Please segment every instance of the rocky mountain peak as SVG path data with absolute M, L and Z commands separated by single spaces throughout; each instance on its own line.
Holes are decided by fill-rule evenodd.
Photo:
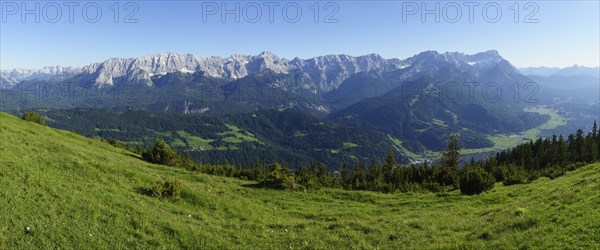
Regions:
M 34 72 L 25 70 L 2 71 L 3 82 L 14 82 L 33 77 L 40 79 L 48 78 L 58 75 L 65 75 L 72 76 L 76 74 L 81 74 L 85 85 L 92 85 L 96 87 L 108 87 L 118 84 L 124 84 L 134 82 L 142 82 L 151 86 L 154 78 L 175 72 L 190 73 L 201 72 L 207 76 L 230 79 L 238 79 L 257 72 L 270 71 L 277 73 L 287 73 L 295 71 L 301 71 L 322 90 L 327 91 L 337 88 L 346 79 L 352 75 L 360 72 L 373 71 L 381 72 L 407 68 L 412 72 L 438 68 L 443 65 L 455 67 L 462 71 L 474 71 L 476 75 L 490 69 L 500 62 L 504 60 L 495 49 L 471 55 L 455 52 L 448 52 L 441 54 L 434 50 L 422 52 L 405 60 L 395 59 L 386 59 L 379 55 L 374 53 L 361 56 L 353 56 L 342 54 L 332 54 L 305 59 L 295 58 L 291 60 L 281 58 L 269 51 L 264 51 L 257 55 L 234 55 L 224 58 L 216 56 L 206 57 L 168 52 L 134 58 L 112 58 L 100 63 L 94 63 L 81 68 L 48 67 Z

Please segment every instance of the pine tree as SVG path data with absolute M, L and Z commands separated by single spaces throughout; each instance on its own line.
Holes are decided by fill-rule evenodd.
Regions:
M 447 147 L 442 153 L 442 164 L 444 167 L 453 168 L 458 168 L 460 159 L 460 150 L 461 150 L 457 135 L 451 135 L 447 145 Z
M 568 147 L 569 157 L 569 161 L 573 162 L 577 162 L 578 160 L 577 143 L 574 134 L 570 134 L 567 141 Z
M 460 158 L 460 146 L 457 135 L 451 135 L 446 149 L 442 153 L 442 166 L 439 170 L 437 177 L 439 184 L 444 185 L 451 185 L 457 188 L 459 183 L 458 169 Z
M 397 163 L 392 149 L 390 149 L 384 161 L 383 168 L 383 172 L 384 182 L 387 184 L 392 184 L 397 181 L 399 180 L 395 178 L 394 171 L 397 166 Z
M 366 177 L 362 165 L 360 161 L 356 161 L 356 163 L 352 171 L 352 189 L 357 190 L 362 190 L 366 189 Z
M 599 151 L 597 151 L 597 155 L 600 155 L 600 132 L 598 129 L 596 122 L 597 121 L 594 121 L 594 125 L 592 131 L 593 135 L 595 130 L 595 135 L 594 140 L 596 144 L 596 147 Z
M 319 164 L 314 161 L 313 161 L 310 166 L 309 170 L 307 174 L 307 178 L 309 181 L 309 186 L 306 188 L 319 189 L 322 187 L 321 182 L 319 179 L 319 168 L 320 168 Z
M 490 189 L 493 187 L 495 181 L 494 177 L 484 170 L 481 166 L 477 165 L 469 165 L 462 169 L 460 179 L 460 187 L 461 193 L 469 195 L 478 194 Z
M 570 157 L 569 154 L 569 148 L 562 135 L 560 136 L 559 136 L 557 148 L 557 159 L 558 159 L 557 163 L 560 165 L 564 165 L 568 162 Z
M 326 165 L 321 163 L 322 164 L 319 164 L 317 175 L 318 182 L 320 187 L 330 187 L 331 185 L 331 177 L 326 167 Z
M 295 180 L 296 180 L 298 184 L 303 185 L 306 189 L 310 189 L 317 188 L 318 184 L 317 183 L 316 177 L 313 173 L 308 167 L 303 165 L 304 166 L 301 166 L 299 170 L 295 172 Z
M 598 133 L 598 129 L 597 124 L 595 119 L 594 121 L 591 133 L 592 135 L 592 139 L 595 139 L 593 140 L 597 139 Z
M 385 186 L 384 177 L 383 173 L 382 168 L 380 165 L 373 161 L 372 161 L 368 168 L 367 179 L 367 185 L 369 190 L 378 191 L 383 191 Z
M 283 161 L 281 164 L 282 168 L 282 170 L 284 174 L 289 176 L 290 175 L 290 171 L 289 166 L 287 162 Z
M 580 162 L 585 160 L 584 158 L 585 144 L 583 131 L 582 129 L 578 129 L 576 134 L 575 137 L 575 147 L 576 157 L 575 162 Z
M 585 139 L 584 144 L 584 160 L 589 163 L 594 162 L 597 160 L 598 156 L 598 149 L 593 137 L 593 134 L 589 134 Z
M 341 177 L 342 187 L 345 189 L 350 189 L 352 186 L 352 176 L 347 163 L 344 163 L 342 167 L 341 174 L 340 172 Z

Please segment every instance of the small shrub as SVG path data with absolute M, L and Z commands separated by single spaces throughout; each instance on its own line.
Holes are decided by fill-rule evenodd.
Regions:
M 435 168 L 434 172 L 435 178 L 436 178 L 438 183 L 443 186 L 452 186 L 458 189 L 460 180 L 459 172 L 458 168 L 448 167 L 438 167 L 440 168 Z
M 523 208 L 519 208 L 521 207 L 517 208 L 516 208 L 514 212 L 514 215 L 517 216 L 521 216 L 525 214 L 526 212 L 527 214 L 527 209 Z
M 426 190 L 431 192 L 436 193 L 440 192 L 444 190 L 444 187 L 439 184 L 440 183 L 434 182 L 425 182 L 421 185 L 422 187 L 422 188 Z
M 538 220 L 534 218 L 530 218 L 519 221 L 511 225 L 511 229 L 512 228 L 516 230 L 523 230 L 523 231 L 536 226 L 539 224 Z
M 165 181 L 160 181 L 156 183 L 156 185 L 151 188 L 152 194 L 152 196 L 157 197 L 162 199 L 166 199 L 175 200 L 179 198 L 181 194 L 181 184 L 179 180 L 173 179 L 175 180 Z
M 527 183 L 528 181 L 528 177 L 526 172 L 523 168 L 519 167 L 513 165 L 508 167 L 506 172 L 506 176 L 504 178 L 503 184 L 507 186 L 511 185 Z
M 125 150 L 126 146 L 126 145 L 119 141 L 112 138 L 110 138 L 106 140 L 106 142 L 115 147 L 120 148 L 124 148 Z
M 491 234 L 488 232 L 483 232 L 478 238 L 482 240 L 490 240 L 491 238 Z
M 578 162 L 576 163 L 572 163 L 568 165 L 567 165 L 565 169 L 568 171 L 572 171 L 580 168 L 586 165 L 588 165 L 582 162 Z
M 495 180 L 493 176 L 485 171 L 482 167 L 478 166 L 467 166 L 461 171 L 460 180 L 460 189 L 463 194 L 472 195 L 481 193 L 492 188 L 495 182 Z
M 45 122 L 44 118 L 39 114 L 36 112 L 25 112 L 22 117 L 23 120 L 37 123 L 41 125 L 46 125 Z
M 142 153 L 142 158 L 147 161 L 152 163 L 173 166 L 175 166 L 179 157 L 177 153 L 164 141 L 160 139 L 157 139 L 152 147 L 149 148 Z
M 260 181 L 259 185 L 265 187 L 279 189 L 293 188 L 296 186 L 293 180 L 293 176 L 290 176 L 287 169 L 283 168 L 280 164 L 274 163 L 271 167 L 271 171 L 264 179 Z
M 549 177 L 547 178 L 554 179 L 561 176 L 565 174 L 566 170 L 562 169 L 558 167 L 553 167 L 545 169 L 542 173 L 542 176 Z
M 508 167 L 505 165 L 500 165 L 498 166 L 493 166 L 489 172 L 493 175 L 497 183 L 498 182 L 504 182 L 506 177 L 508 176 Z

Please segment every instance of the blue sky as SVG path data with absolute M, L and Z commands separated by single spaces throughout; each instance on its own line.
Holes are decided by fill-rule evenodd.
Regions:
M 517 67 L 536 66 L 553 66 L 564 67 L 574 65 L 598 66 L 600 55 L 599 1 L 538 1 L 525 7 L 527 2 L 519 2 L 519 14 L 515 12 L 514 1 L 481 2 L 474 8 L 473 23 L 469 19 L 469 8 L 463 1 L 452 5 L 442 1 L 348 1 L 318 2 L 319 14 L 315 12 L 315 1 L 280 2 L 272 7 L 274 11 L 273 20 L 269 20 L 269 2 L 158 1 L 133 2 L 133 6 L 126 6 L 126 2 L 118 2 L 119 15 L 115 23 L 115 1 L 100 1 L 97 6 L 84 1 L 73 7 L 73 23 L 69 19 L 69 7 L 60 2 L 49 5 L 41 1 L 3 1 L 0 44 L 0 68 L 37 68 L 51 65 L 80 66 L 114 57 L 135 57 L 163 52 L 189 53 L 204 56 L 228 56 L 232 54 L 257 54 L 266 50 L 286 58 L 305 58 L 328 54 L 344 54 L 357 55 L 377 53 L 387 58 L 406 58 L 425 50 L 452 51 L 471 53 L 494 49 Z M 222 6 L 240 14 L 240 23 L 235 22 L 235 16 L 231 14 L 222 22 Z M 440 15 L 437 23 L 433 14 L 425 15 L 426 19 L 421 21 L 422 5 Z M 23 6 L 39 14 L 40 22 L 35 22 L 35 14 L 25 14 L 26 21 L 21 20 Z M 138 23 L 124 23 L 125 16 L 133 11 L 138 10 L 132 17 Z M 93 24 L 96 6 L 103 12 Z M 87 21 L 83 17 L 83 7 L 87 4 Z M 536 23 L 524 23 L 524 19 L 538 9 L 528 20 Z M 255 19 L 257 6 L 263 15 Z M 463 15 L 455 19 L 457 6 Z M 502 16 L 496 16 L 496 7 L 501 8 Z M 487 16 L 483 15 L 483 5 L 487 6 Z M 303 12 L 296 17 L 296 7 Z M 56 15 L 57 8 L 61 10 L 61 17 Z M 322 22 L 333 13 L 328 20 L 335 23 Z M 40 3 L 40 8 L 35 10 L 35 3 Z M 282 15 L 287 5 L 287 15 Z M 241 7 L 235 11 L 236 3 Z M 436 11 L 436 2 L 440 7 Z

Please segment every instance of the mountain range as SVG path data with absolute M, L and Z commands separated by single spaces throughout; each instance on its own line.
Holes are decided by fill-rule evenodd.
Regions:
M 371 71 L 385 72 L 400 69 L 411 68 L 406 74 L 426 70 L 432 66 L 428 56 L 438 53 L 433 51 L 427 51 L 404 60 L 396 59 L 385 59 L 376 54 L 372 54 L 354 57 L 347 55 L 328 55 L 305 59 L 295 58 L 291 60 L 279 57 L 267 51 L 254 56 L 244 55 L 233 55 L 227 58 L 217 57 L 201 57 L 189 54 L 164 53 L 135 58 L 112 58 L 100 63 L 94 63 L 81 68 L 69 67 L 46 67 L 40 70 L 27 70 L 23 69 L 5 70 L 1 71 L 3 80 L 10 86 L 24 80 L 49 80 L 55 77 L 63 79 L 79 75 L 83 82 L 99 88 L 112 86 L 125 82 L 142 82 L 153 86 L 153 77 L 177 72 L 188 73 L 201 72 L 207 76 L 232 80 L 242 78 L 255 73 L 270 71 L 276 73 L 290 74 L 297 71 L 301 72 L 313 81 L 321 90 L 329 91 L 338 87 L 346 79 L 353 74 Z M 446 61 L 463 70 L 485 71 L 503 59 L 494 50 L 472 55 L 467 55 L 460 53 L 445 53 L 436 58 Z
M 328 55 L 305 59 L 295 58 L 291 60 L 281 58 L 270 52 L 266 51 L 256 55 L 232 55 L 225 58 L 213 56 L 209 57 L 202 57 L 189 54 L 163 53 L 135 58 L 112 58 L 100 63 L 93 63 L 83 67 L 71 67 L 51 66 L 40 69 L 24 69 L 20 68 L 0 71 L 1 81 L 7 85 L 13 85 L 24 80 L 49 80 L 55 77 L 68 78 L 82 73 L 98 87 L 113 86 L 117 78 L 124 78 L 131 81 L 140 81 L 152 84 L 152 76 L 178 72 L 190 73 L 201 71 L 212 77 L 219 77 L 229 79 L 238 79 L 253 73 L 268 70 L 278 73 L 288 73 L 298 70 L 304 72 L 317 83 L 322 84 L 325 90 L 337 87 L 350 75 L 360 72 L 376 70 L 381 71 L 389 71 L 409 67 L 425 55 L 429 54 L 434 51 L 427 51 L 404 60 L 396 59 L 385 59 L 376 54 L 372 54 L 354 57 L 347 55 Z M 444 60 L 464 69 L 469 65 L 479 69 L 484 69 L 502 60 L 497 51 L 491 50 L 486 52 L 469 55 L 454 52 L 441 54 Z M 549 67 L 530 67 L 517 69 L 523 74 L 542 76 L 559 75 L 564 76 L 585 75 L 597 77 L 600 72 L 599 67 L 588 67 L 575 65 L 567 68 Z
M 281 58 L 268 51 L 255 55 L 234 55 L 227 57 L 202 57 L 189 54 L 164 53 L 136 58 L 114 58 L 80 68 L 66 67 L 47 67 L 41 70 L 22 70 L 2 71 L 2 94 L 0 109 L 10 111 L 39 108 L 54 109 L 89 108 L 117 111 L 138 110 L 216 116 L 232 115 L 247 118 L 222 118 L 227 120 L 246 119 L 263 110 L 293 109 L 306 113 L 306 117 L 289 114 L 288 120 L 296 122 L 315 119 L 368 131 L 376 131 L 392 138 L 386 145 L 399 145 L 413 152 L 441 149 L 451 133 L 460 133 L 466 148 L 488 148 L 495 145 L 488 136 L 519 133 L 539 126 L 550 119 L 549 115 L 526 111 L 531 107 L 550 106 L 566 115 L 572 115 L 586 121 L 598 100 L 597 81 L 593 76 L 581 76 L 578 72 L 590 72 L 580 67 L 556 71 L 550 76 L 530 76 L 523 73 L 535 70 L 519 70 L 493 49 L 471 55 L 455 52 L 425 51 L 405 59 L 386 59 L 376 54 L 359 56 L 329 55 L 305 59 L 296 58 L 292 59 Z M 281 146 L 284 141 L 293 139 L 284 137 L 279 141 L 267 143 L 292 152 L 293 147 Z M 322 160 L 330 156 L 316 157 L 310 152 L 299 156 L 304 159 Z M 268 126 L 269 122 L 245 128 L 249 131 L 261 131 L 260 127 Z M 336 134 L 339 129 L 329 126 L 318 130 Z M 305 149 L 320 147 L 315 144 L 304 144 Z M 337 152 L 343 146 L 336 145 L 328 148 Z M 573 90 L 573 86 L 581 86 L 585 91 Z M 351 159 L 350 154 L 336 159 Z M 335 136 L 341 141 L 346 137 Z M 394 144 L 394 139 L 403 142 Z
M 398 86 L 403 82 L 414 80 L 433 74 L 441 69 L 451 69 L 462 74 L 467 74 L 469 79 L 476 82 L 479 78 L 497 74 L 505 78 L 496 80 L 518 81 L 521 76 L 513 66 L 499 55 L 497 51 L 491 50 L 471 55 L 454 52 L 439 53 L 434 51 L 426 51 L 406 59 L 385 59 L 376 54 L 372 54 L 354 57 L 347 55 L 330 55 L 304 59 L 295 58 L 291 60 L 279 57 L 270 52 L 266 52 L 253 56 L 233 55 L 227 58 L 215 57 L 203 57 L 187 54 L 166 53 L 136 58 L 112 58 L 100 63 L 94 63 L 81 68 L 65 67 L 47 67 L 40 70 L 22 70 L 2 71 L 2 87 L 6 89 L 32 89 L 31 85 L 65 84 L 84 89 L 94 89 L 106 92 L 111 90 L 135 87 L 135 94 L 146 92 L 133 102 L 146 109 L 167 110 L 179 112 L 200 112 L 204 110 L 223 110 L 212 105 L 208 98 L 198 99 L 198 96 L 210 93 L 211 98 L 218 100 L 237 98 L 246 101 L 253 98 L 260 101 L 249 105 L 249 110 L 264 108 L 296 107 L 317 114 L 326 114 L 345 107 L 362 99 L 382 94 Z M 385 76 L 386 83 L 375 85 L 364 85 L 363 77 L 380 78 Z M 69 97 L 71 106 L 86 106 L 87 99 L 75 104 L 77 98 Z M 235 112 L 240 107 L 233 107 L 219 113 Z M 108 106 L 120 106 L 112 101 Z M 175 97 L 165 97 L 166 92 Z
M 344 55 L 327 55 L 304 60 L 297 58 L 290 60 L 279 57 L 267 51 L 254 56 L 244 55 L 232 55 L 226 58 L 218 57 L 201 57 L 189 54 L 164 53 L 136 58 L 112 58 L 100 63 L 94 63 L 81 68 L 47 67 L 41 70 L 26 70 L 18 69 L 10 71 L 2 71 L 2 77 L 9 83 L 15 83 L 22 80 L 45 80 L 50 79 L 54 76 L 67 76 L 82 75 L 80 77 L 97 88 L 109 87 L 122 82 L 141 82 L 153 86 L 153 76 L 163 76 L 169 73 L 181 72 L 186 73 L 203 72 L 206 76 L 228 79 L 239 79 L 254 73 L 269 71 L 286 74 L 295 71 L 301 71 L 326 90 L 330 90 L 336 87 L 346 78 L 352 74 L 364 71 L 379 70 L 386 70 L 400 68 L 405 66 L 401 60 L 395 59 L 383 59 L 380 55 L 373 54 L 355 57 Z

